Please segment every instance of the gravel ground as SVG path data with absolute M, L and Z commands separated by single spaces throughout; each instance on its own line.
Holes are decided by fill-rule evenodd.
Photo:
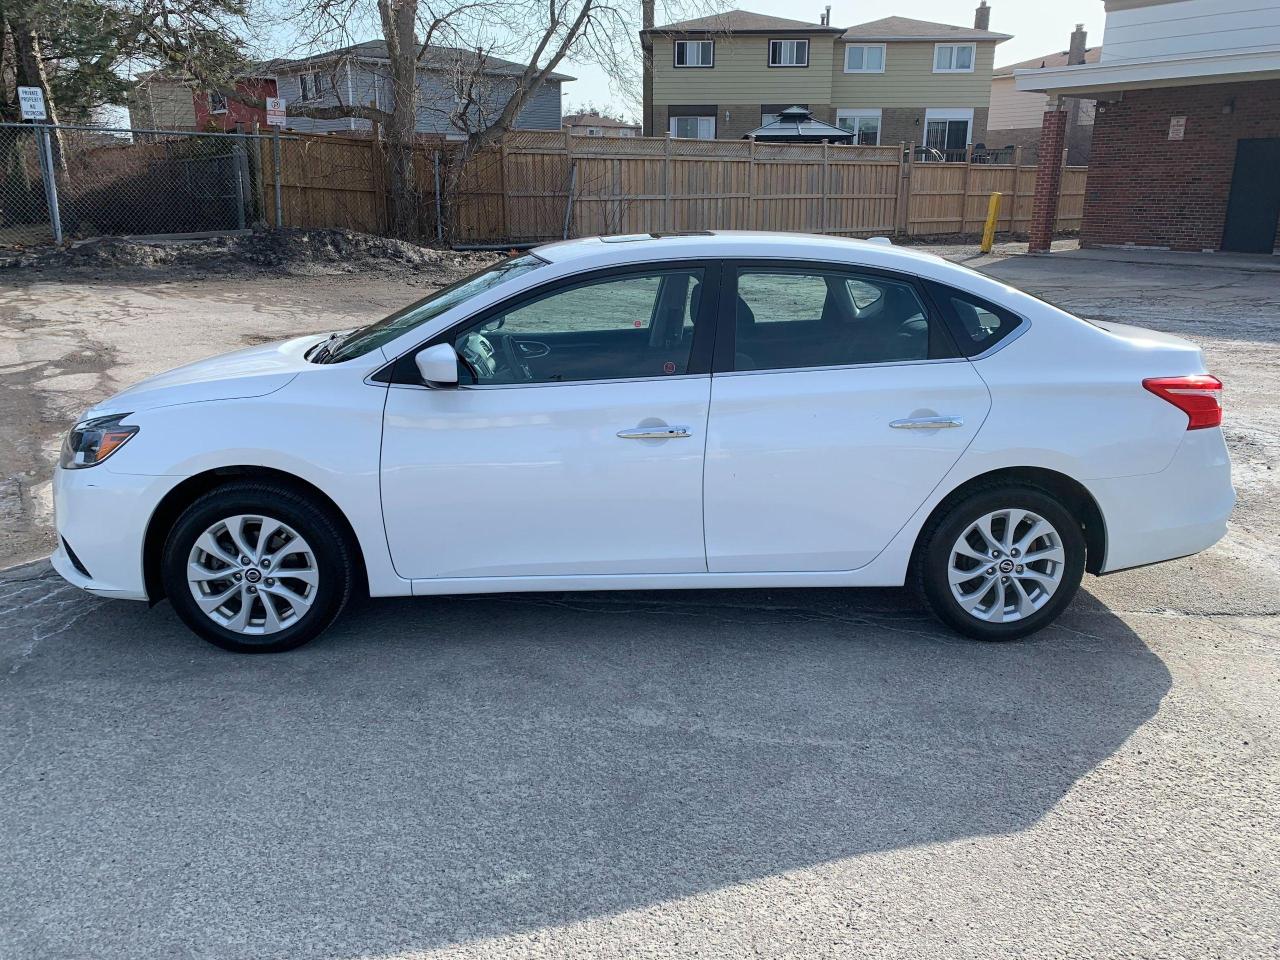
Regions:
M 994 646 L 961 642 L 914 609 L 899 591 L 786 591 L 492 596 L 364 603 L 314 646 L 280 658 L 227 655 L 188 636 L 167 608 L 97 600 L 64 586 L 39 563 L 9 572 L 0 598 L 0 958 L 742 957 L 1275 957 L 1280 951 L 1280 542 L 1276 504 L 1280 436 L 1280 272 L 1014 256 L 949 246 L 947 253 L 1086 315 L 1150 325 L 1197 338 L 1228 389 L 1228 429 L 1241 501 L 1227 539 L 1199 557 L 1093 580 L 1058 624 L 1025 642 Z M 16 560 L 48 547 L 45 483 L 57 435 L 89 401 L 157 369 L 264 338 L 349 325 L 417 297 L 435 268 L 294 276 L 277 268 L 215 275 L 163 264 L 121 280 L 112 269 L 42 269 L 0 277 L 0 455 L 9 484 L 1 548 Z

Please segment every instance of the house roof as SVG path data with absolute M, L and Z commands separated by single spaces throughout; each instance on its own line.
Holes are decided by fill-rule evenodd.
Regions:
M 1030 69 L 1040 69 L 1067 66 L 1068 62 L 1069 51 L 1061 51 L 1001 67 L 995 70 L 992 78 L 1008 77 L 1012 76 L 1015 70 Z M 1085 63 L 1095 63 L 1100 62 L 1102 47 L 1092 47 L 1085 50 Z
M 868 40 L 875 41 L 908 40 L 922 41 L 983 40 L 1001 41 L 1010 39 L 1012 35 L 896 16 L 892 16 L 850 27 L 842 34 L 841 40 Z
M 760 33 L 790 31 L 823 32 L 838 33 L 841 29 L 821 24 L 776 17 L 742 10 L 732 10 L 722 13 L 673 23 L 654 28 L 654 32 L 705 32 L 728 33 Z
M 565 115 L 562 119 L 562 125 L 583 125 L 613 128 L 640 128 L 639 124 L 591 113 L 576 113 Z
M 284 72 L 301 67 L 336 60 L 347 59 L 389 61 L 386 44 L 384 40 L 371 40 L 293 60 L 276 61 L 275 70 Z M 423 68 L 441 70 L 447 69 L 465 60 L 473 60 L 476 56 L 475 51 L 452 47 L 432 45 L 428 49 L 420 62 Z M 521 74 L 526 69 L 526 65 L 491 55 L 485 54 L 485 72 L 490 74 L 515 76 Z M 547 79 L 558 81 L 575 80 L 573 76 L 552 72 Z

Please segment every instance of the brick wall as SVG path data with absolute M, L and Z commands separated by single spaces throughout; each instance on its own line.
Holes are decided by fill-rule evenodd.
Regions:
M 1280 80 L 1258 82 L 1128 91 L 1120 102 L 1099 104 L 1095 122 L 1081 238 L 1084 245 L 1132 244 L 1186 250 L 1220 249 L 1238 139 L 1280 136 Z M 1186 116 L 1185 136 L 1182 141 L 1169 141 L 1170 119 Z
M 1032 218 L 1029 233 L 1029 253 L 1049 252 L 1056 224 L 1062 173 L 1061 159 L 1066 137 L 1067 113 L 1061 110 L 1048 110 L 1043 116 L 1038 154 L 1043 158 L 1056 157 L 1060 160 L 1056 163 L 1043 163 L 1038 166 L 1033 198 Z
M 761 112 L 776 112 L 793 104 L 789 101 L 784 107 L 773 104 L 719 104 L 717 111 L 716 135 L 718 139 L 739 139 L 760 126 Z M 882 112 L 880 145 L 885 146 L 901 143 L 923 144 L 925 108 L 885 108 Z M 669 116 L 686 114 L 679 105 L 662 105 L 650 104 L 646 109 L 646 121 L 652 124 L 652 135 L 663 136 L 669 128 Z M 975 143 L 984 142 L 987 137 L 988 108 L 976 108 L 974 112 L 973 137 Z M 830 104 L 802 104 L 810 107 L 815 118 L 835 125 L 837 120 L 837 108 Z M 1039 129 L 1034 131 L 1038 141 Z

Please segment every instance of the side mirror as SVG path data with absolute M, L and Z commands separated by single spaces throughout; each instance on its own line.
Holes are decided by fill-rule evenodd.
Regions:
M 435 387 L 456 386 L 458 382 L 458 357 L 452 345 L 443 342 L 420 351 L 415 356 L 415 364 L 422 379 L 426 385 Z

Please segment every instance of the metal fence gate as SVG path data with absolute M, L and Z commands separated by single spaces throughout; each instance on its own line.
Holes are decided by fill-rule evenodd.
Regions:
M 214 133 L 40 124 L 0 123 L 0 247 L 22 246 L 102 236 L 172 235 L 243 229 L 264 222 L 262 154 L 257 142 L 272 136 L 252 133 Z M 268 184 L 279 172 L 268 168 L 265 172 Z

